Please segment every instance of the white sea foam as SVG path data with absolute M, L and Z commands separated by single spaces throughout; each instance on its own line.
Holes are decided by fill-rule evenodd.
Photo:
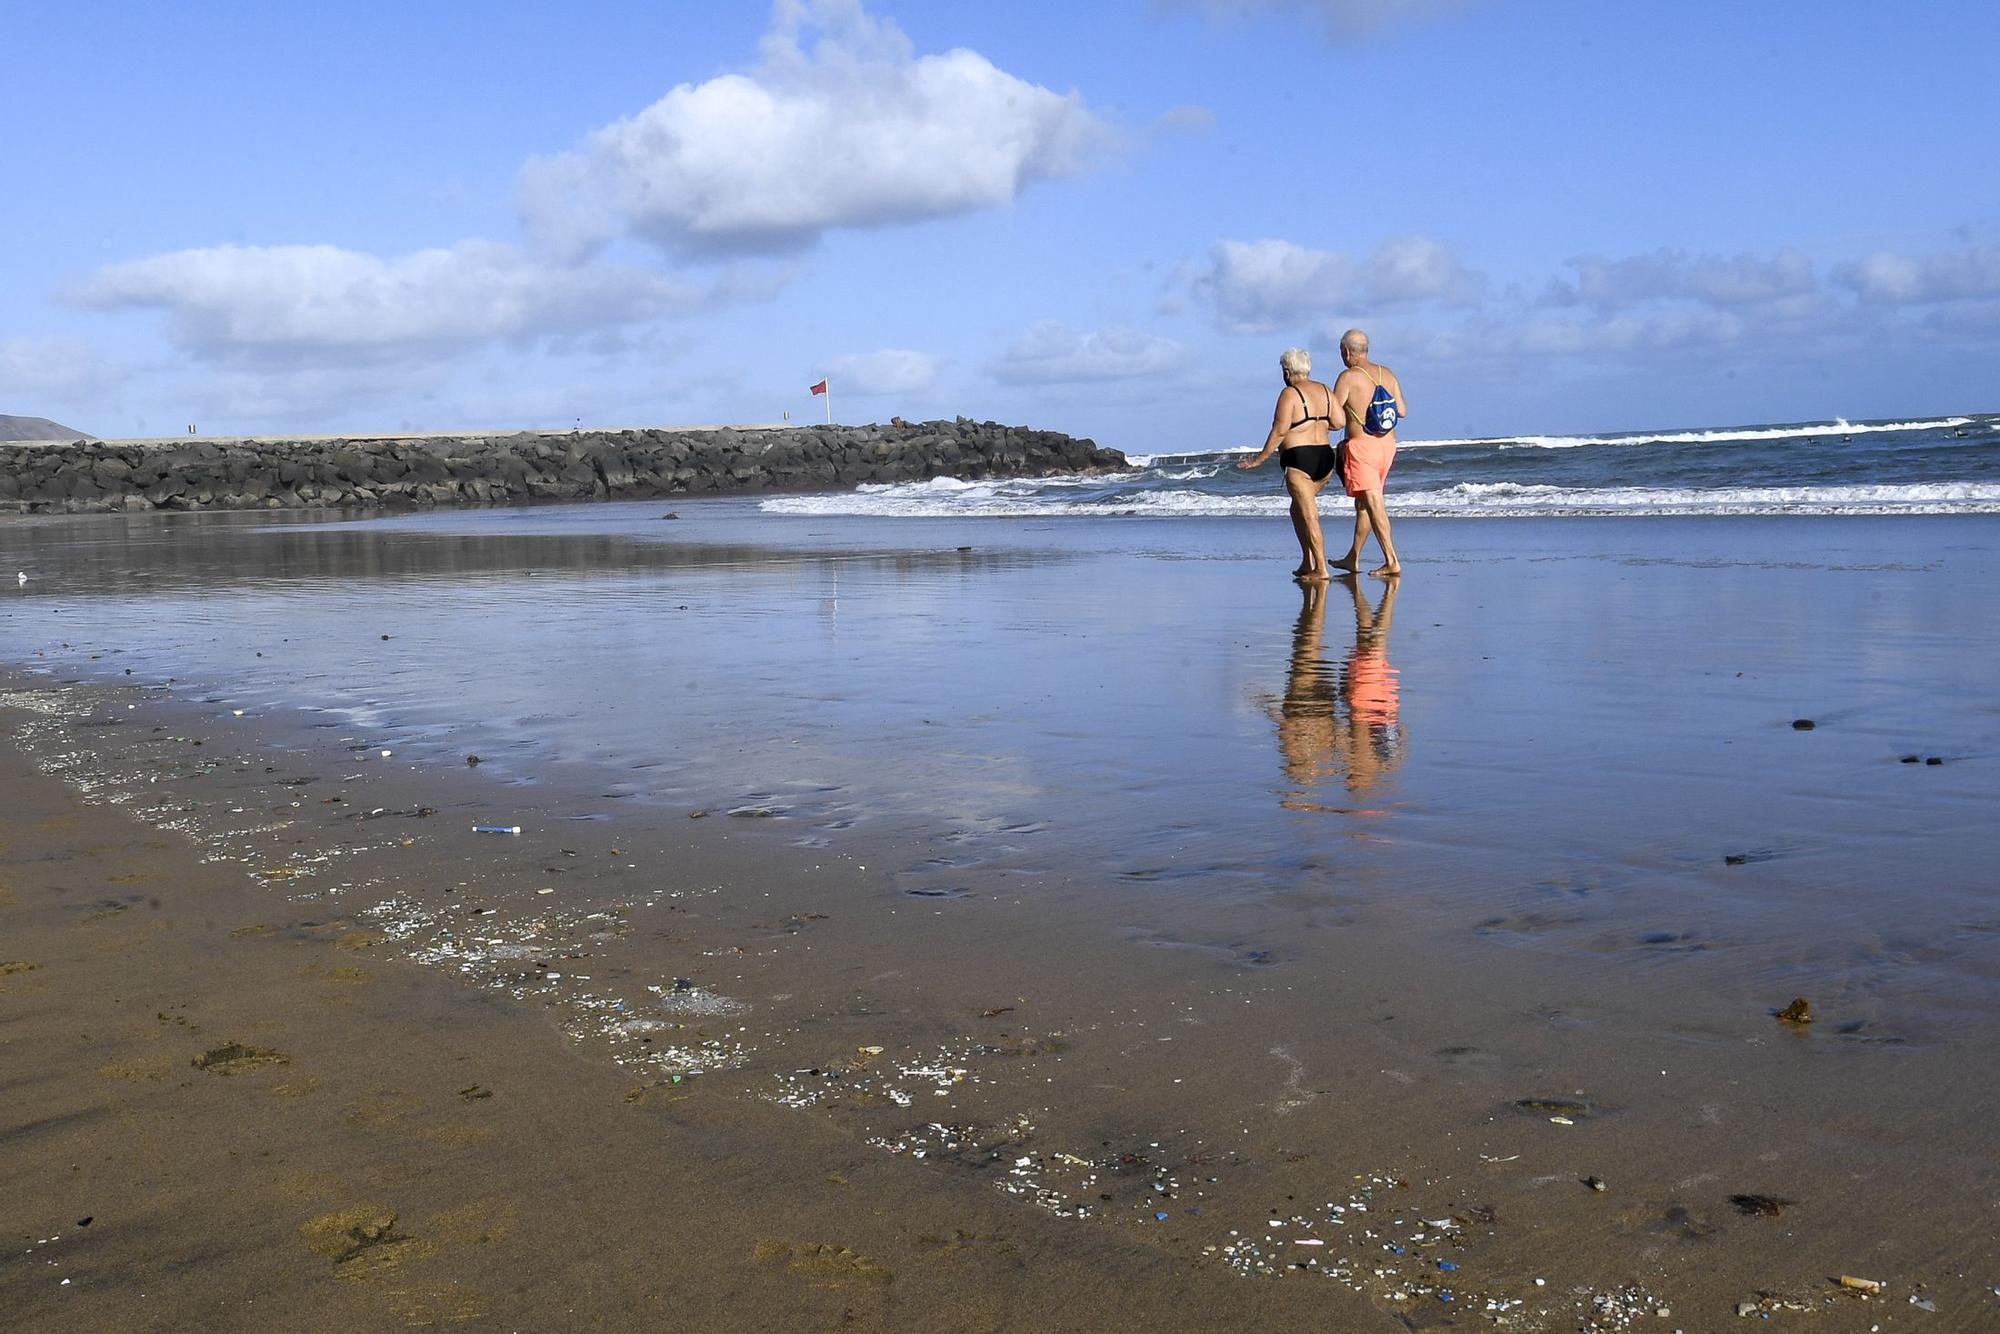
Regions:
M 1560 449 L 1599 446 L 1638 446 L 1664 444 L 1713 444 L 1949 429 L 1972 424 L 1972 418 L 1955 417 L 1940 419 L 1855 424 L 1842 419 L 1813 424 L 1610 435 L 1534 435 L 1468 438 L 1399 439 L 1400 448 L 1484 447 L 1510 449 Z M 1183 451 L 1125 455 L 1135 467 L 1148 468 L 1160 460 L 1185 461 L 1255 453 L 1257 446 L 1232 446 L 1203 451 Z M 1988 430 L 2000 432 L 2000 423 L 1989 423 Z
M 1396 514 L 1463 517 L 1495 516 L 2000 513 L 2000 483 L 1954 483 L 1713 488 L 1709 489 L 1628 487 L 1577 488 L 1515 483 L 1463 483 L 1434 490 L 1409 492 L 1392 498 Z M 1146 517 L 1175 518 L 1283 515 L 1289 502 L 1280 494 L 1221 496 L 1193 489 L 1165 488 L 1109 499 L 1075 500 L 1047 494 L 1038 483 L 933 482 L 876 486 L 855 492 L 786 496 L 764 500 L 760 507 L 768 513 L 913 518 L 1030 517 Z M 1322 500 L 1328 510 L 1343 505 L 1340 496 Z
M 1943 419 L 1853 424 L 1839 418 L 1831 422 L 1793 426 L 1727 428 L 1699 431 L 1669 432 L 1598 436 L 1530 436 L 1400 441 L 1402 447 L 1431 448 L 1458 446 L 1484 446 L 1506 448 L 1571 448 L 1591 446 L 1633 446 L 1659 444 L 1706 444 L 1945 429 L 1969 424 L 1970 418 L 1956 417 Z

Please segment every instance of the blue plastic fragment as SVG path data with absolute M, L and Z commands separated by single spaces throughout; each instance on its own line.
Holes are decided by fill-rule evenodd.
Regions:
M 1453 1294 L 1449 1291 L 1440 1291 L 1438 1295 L 1441 1302 L 1450 1303 L 1453 1299 Z
M 1440 1269 L 1447 1272 L 1456 1270 L 1460 1267 L 1456 1263 L 1448 1261 L 1440 1261 L 1439 1264 Z
M 1170 1215 L 1165 1211 L 1160 1211 L 1155 1213 L 1156 1221 L 1166 1221 Z

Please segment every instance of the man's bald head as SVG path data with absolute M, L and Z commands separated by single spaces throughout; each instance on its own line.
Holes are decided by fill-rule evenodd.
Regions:
M 1346 331 L 1340 339 L 1340 350 L 1346 354 L 1366 357 L 1370 347 L 1368 335 L 1357 327 Z

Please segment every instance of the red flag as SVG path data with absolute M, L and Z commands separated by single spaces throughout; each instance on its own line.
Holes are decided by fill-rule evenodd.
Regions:
M 828 381 L 824 379 L 810 387 L 810 393 L 814 395 L 822 395 L 828 393 Z

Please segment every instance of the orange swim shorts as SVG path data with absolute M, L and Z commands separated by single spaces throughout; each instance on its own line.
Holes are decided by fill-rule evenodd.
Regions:
M 1384 487 L 1396 450 L 1395 444 L 1378 438 L 1361 435 L 1346 438 L 1341 449 L 1341 475 L 1346 494 L 1352 496 L 1371 490 L 1380 490 Z

